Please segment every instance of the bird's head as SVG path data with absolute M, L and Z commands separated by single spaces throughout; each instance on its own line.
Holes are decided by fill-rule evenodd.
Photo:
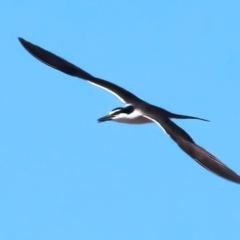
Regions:
M 113 121 L 117 121 L 121 122 L 121 120 L 130 118 L 129 117 L 129 113 L 130 114 L 134 111 L 134 107 L 131 105 L 129 105 L 125 107 L 119 107 L 115 108 L 111 111 L 110 111 L 108 115 L 105 116 L 98 119 L 98 122 Z

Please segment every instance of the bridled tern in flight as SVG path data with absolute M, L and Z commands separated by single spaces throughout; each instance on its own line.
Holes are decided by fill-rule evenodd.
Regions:
M 121 101 L 125 104 L 125 107 L 119 107 L 114 109 L 107 115 L 98 119 L 98 122 L 111 121 L 133 124 L 140 124 L 154 122 L 160 126 L 166 134 L 168 134 L 178 145 L 182 150 L 204 167 L 214 173 L 224 178 L 236 183 L 240 183 L 240 176 L 233 171 L 206 150 L 196 144 L 190 136 L 181 128 L 171 121 L 171 118 L 182 119 L 197 119 L 207 121 L 207 120 L 195 117 L 183 115 L 175 114 L 146 102 L 137 97 L 132 93 L 117 85 L 105 80 L 93 76 L 86 72 L 80 68 L 50 52 L 19 37 L 19 40 L 25 49 L 36 58 L 46 64 L 56 69 L 69 75 L 83 79 L 96 86 L 102 88 L 116 96 Z

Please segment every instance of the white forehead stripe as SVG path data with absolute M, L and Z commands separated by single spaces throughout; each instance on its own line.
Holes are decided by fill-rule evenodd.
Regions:
M 116 112 L 121 112 L 121 109 L 115 109 L 117 110 L 113 110 L 109 112 L 109 114 L 118 113 Z

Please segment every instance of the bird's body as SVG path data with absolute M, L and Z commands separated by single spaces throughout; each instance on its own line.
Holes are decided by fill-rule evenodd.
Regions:
M 125 107 L 119 107 L 110 111 L 108 115 L 98 119 L 99 122 L 110 121 L 114 121 L 122 123 L 135 124 L 142 124 L 155 122 L 176 142 L 181 149 L 189 155 L 201 165 L 207 169 L 222 177 L 234 182 L 240 183 L 240 176 L 233 171 L 211 154 L 201 147 L 197 145 L 189 135 L 181 128 L 171 121 L 172 118 L 181 119 L 196 119 L 206 121 L 205 119 L 184 115 L 174 114 L 164 109 L 150 104 L 142 100 L 130 92 L 123 88 L 108 81 L 94 77 L 80 68 L 50 52 L 21 38 L 18 38 L 26 50 L 39 60 L 48 65 L 60 71 L 72 76 L 78 77 L 115 95 L 121 101 L 125 104 Z
M 142 116 L 138 110 L 135 111 L 127 116 L 125 116 L 125 113 L 123 116 L 119 115 L 117 119 L 116 117 L 114 120 L 116 122 L 130 124 L 141 124 L 152 123 L 152 121 L 144 117 L 142 117 Z

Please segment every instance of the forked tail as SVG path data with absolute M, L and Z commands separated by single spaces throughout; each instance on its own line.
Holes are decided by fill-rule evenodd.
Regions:
M 193 119 L 200 120 L 208 122 L 210 122 L 210 121 L 205 119 L 191 116 L 183 115 L 176 114 L 168 112 L 168 116 L 169 118 L 182 119 Z

